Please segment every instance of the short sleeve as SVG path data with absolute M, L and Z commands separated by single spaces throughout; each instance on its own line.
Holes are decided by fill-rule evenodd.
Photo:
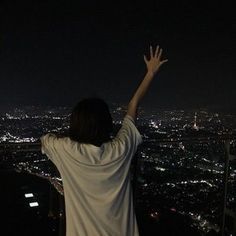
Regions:
M 40 138 L 41 142 L 41 150 L 42 154 L 46 154 L 49 159 L 58 167 L 60 164 L 58 150 L 59 145 L 60 147 L 59 140 L 56 136 L 57 135 L 51 134 L 46 134 Z
M 142 140 L 142 138 L 136 126 L 132 117 L 128 115 L 126 115 L 124 119 L 121 127 L 114 140 L 118 145 L 120 148 L 124 149 L 125 153 L 130 156 L 133 156 L 137 150 L 138 145 L 141 144 Z

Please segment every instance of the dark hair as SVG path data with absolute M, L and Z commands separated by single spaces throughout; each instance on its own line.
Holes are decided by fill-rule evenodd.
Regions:
M 98 98 L 88 98 L 80 101 L 74 108 L 71 115 L 70 120 L 70 129 L 69 131 L 71 140 L 77 141 L 81 143 L 89 143 L 97 146 L 101 146 L 101 144 L 110 140 L 110 135 L 112 131 L 112 118 L 108 106 L 102 99 Z

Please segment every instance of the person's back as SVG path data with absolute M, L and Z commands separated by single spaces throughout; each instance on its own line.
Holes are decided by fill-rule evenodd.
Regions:
M 136 112 L 140 100 L 145 94 L 154 75 L 164 61 L 160 61 L 161 52 L 156 48 L 155 56 L 150 48 L 151 57 L 150 61 L 145 60 L 148 68 L 148 72 L 129 104 L 127 114 L 124 119 L 122 126 L 113 140 L 108 137 L 111 130 L 111 120 L 106 107 L 100 99 L 92 99 L 81 101 L 75 108 L 71 116 L 70 137 L 58 138 L 54 135 L 48 134 L 41 138 L 42 146 L 42 151 L 51 159 L 58 169 L 61 175 L 63 183 L 66 209 L 66 236 L 139 236 L 135 213 L 133 207 L 132 193 L 130 179 L 130 168 L 131 160 L 135 153 L 142 139 L 135 125 Z M 98 104 L 103 105 L 98 110 Z M 104 112 L 100 113 L 98 112 L 104 108 Z M 87 100 L 91 102 L 85 105 Z
M 57 167 L 61 175 L 63 181 L 66 209 L 67 235 L 100 235 L 104 236 L 133 235 L 138 235 L 137 225 L 133 208 L 132 193 L 130 183 L 129 169 L 132 157 L 141 141 L 141 136 L 134 125 L 131 117 L 127 116 L 125 117 L 122 127 L 116 137 L 112 141 L 105 143 L 99 147 L 89 144 L 83 144 L 73 141 L 69 138 L 58 138 L 53 135 L 47 135 L 42 138 L 43 152 L 47 154 Z

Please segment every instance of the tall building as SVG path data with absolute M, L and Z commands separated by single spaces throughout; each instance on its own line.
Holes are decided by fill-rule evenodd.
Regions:
M 198 131 L 199 129 L 198 125 L 197 124 L 197 112 L 195 112 L 194 118 L 193 129 L 194 129 Z

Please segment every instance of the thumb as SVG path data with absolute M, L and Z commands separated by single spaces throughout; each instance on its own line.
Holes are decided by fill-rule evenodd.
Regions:
M 161 65 L 169 61 L 167 60 L 169 59 L 164 59 L 166 60 L 161 61 L 160 65 L 161 63 Z
M 148 61 L 146 55 L 144 55 L 144 60 L 147 65 Z

